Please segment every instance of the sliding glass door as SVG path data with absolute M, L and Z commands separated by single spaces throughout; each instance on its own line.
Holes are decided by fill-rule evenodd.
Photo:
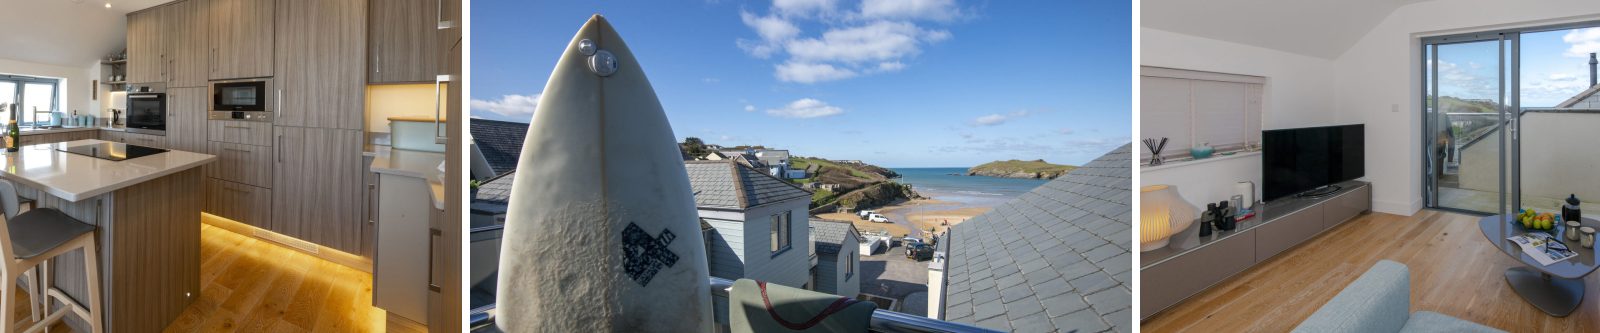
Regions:
M 1514 93 L 1516 35 L 1496 33 L 1428 39 L 1424 44 L 1425 81 L 1424 96 L 1425 115 L 1423 127 L 1425 196 L 1430 207 L 1487 214 L 1503 214 L 1517 207 L 1509 191 L 1514 188 L 1512 172 L 1514 168 L 1516 103 Z
M 1600 79 L 1595 58 L 1600 51 L 1600 22 L 1581 23 L 1422 39 L 1424 115 L 1423 130 L 1424 199 L 1428 207 L 1486 214 L 1514 213 L 1524 208 L 1557 213 L 1566 198 L 1576 196 L 1581 202 L 1600 202 L 1600 150 Z

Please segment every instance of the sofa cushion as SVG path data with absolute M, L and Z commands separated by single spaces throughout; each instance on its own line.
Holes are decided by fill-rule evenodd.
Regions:
M 1398 332 L 1405 326 L 1409 317 L 1409 269 L 1404 265 L 1390 260 L 1381 260 L 1351 283 L 1294 329 L 1294 332 Z
M 1401 331 L 1405 333 L 1442 333 L 1449 332 L 1454 333 L 1483 332 L 1487 333 L 1491 332 L 1504 333 L 1500 330 L 1446 315 L 1428 311 L 1419 311 L 1412 314 L 1410 319 Z

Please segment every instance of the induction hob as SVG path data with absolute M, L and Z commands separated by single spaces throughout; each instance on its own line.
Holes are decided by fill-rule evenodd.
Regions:
M 119 161 L 163 153 L 169 150 L 143 146 L 111 142 L 103 142 L 103 143 L 74 146 L 63 148 L 58 148 L 57 150 L 70 153 L 96 158 L 114 161 Z

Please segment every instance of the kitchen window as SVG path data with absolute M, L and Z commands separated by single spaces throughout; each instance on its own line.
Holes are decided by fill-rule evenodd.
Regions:
M 771 216 L 771 227 L 770 231 L 771 239 L 771 250 L 774 254 L 790 248 L 791 226 L 789 212 L 785 212 Z
M 19 121 L 19 125 L 30 125 L 37 121 L 50 121 L 48 113 L 41 114 L 36 118 L 35 110 L 43 112 L 59 111 L 58 107 L 60 79 L 13 75 L 6 75 L 0 74 L 0 104 L 5 106 L 0 112 L 0 119 Z

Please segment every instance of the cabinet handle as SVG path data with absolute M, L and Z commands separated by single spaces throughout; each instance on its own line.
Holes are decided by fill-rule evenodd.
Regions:
M 276 144 L 277 151 L 277 162 L 281 164 L 283 160 L 283 148 L 282 150 L 283 145 L 282 143 L 283 135 L 279 134 L 277 137 L 277 146 Z
M 275 112 L 281 112 L 282 106 L 282 100 L 283 92 L 281 88 L 277 89 L 276 99 L 274 102 L 274 106 Z
M 428 285 L 430 291 L 436 292 L 440 292 L 442 288 L 438 285 L 434 279 L 434 266 L 436 243 L 436 239 L 442 238 L 442 233 L 440 229 L 436 228 L 430 228 L 430 237 L 428 247 Z
M 224 128 L 228 128 L 241 129 L 247 130 L 251 129 L 250 127 L 242 126 L 237 126 L 225 125 Z
M 444 20 L 443 16 L 444 4 L 444 0 L 436 0 L 436 12 L 437 30 L 443 30 L 448 29 L 453 27 L 453 22 Z
M 210 50 L 210 58 L 209 65 L 210 71 L 214 73 L 216 70 L 216 63 L 217 65 L 216 56 L 217 50 L 214 46 Z
M 441 125 L 442 99 L 440 96 L 441 88 L 441 84 L 452 80 L 452 75 L 437 75 L 435 81 L 435 96 L 434 94 L 435 102 L 434 108 L 435 110 L 435 117 L 434 121 L 435 129 L 435 143 L 440 144 L 444 144 L 448 143 L 448 139 L 447 134 L 443 135 L 440 134 Z
M 227 151 L 244 152 L 248 152 L 248 150 L 237 149 L 233 148 L 223 148 L 223 150 Z

